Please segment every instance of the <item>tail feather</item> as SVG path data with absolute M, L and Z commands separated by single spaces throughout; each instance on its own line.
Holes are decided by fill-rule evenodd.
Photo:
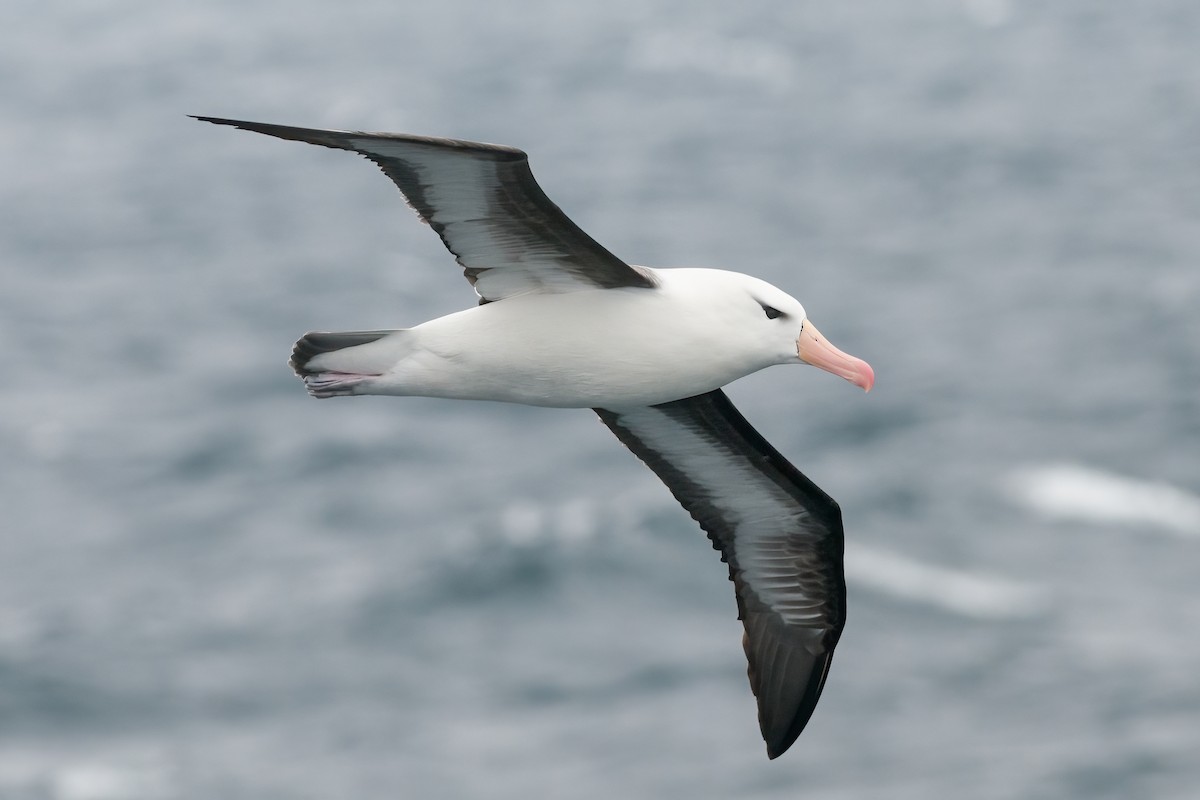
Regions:
M 321 399 L 339 396 L 348 396 L 356 393 L 356 387 L 370 380 L 375 376 L 327 372 L 303 375 L 303 381 L 307 390 L 311 396 Z
M 328 371 L 328 368 L 310 368 L 308 363 L 316 357 L 328 353 L 372 343 L 397 331 L 390 330 L 373 331 L 329 332 L 310 332 L 301 337 L 294 346 L 289 364 L 298 376 L 304 377 Z
M 310 395 L 320 398 L 370 393 L 376 379 L 394 367 L 406 354 L 411 344 L 406 336 L 395 336 L 406 331 L 385 330 L 379 331 L 327 332 L 309 332 L 296 342 L 289 363 L 297 375 L 302 378 Z

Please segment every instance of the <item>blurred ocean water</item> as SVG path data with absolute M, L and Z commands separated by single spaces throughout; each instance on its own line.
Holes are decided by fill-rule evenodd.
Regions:
M 4 344 L 0 461 L 0 798 L 614 797 L 1193 798 L 1200 783 L 1200 468 L 1200 5 L 1170 0 L 1101 9 L 1090 3 L 970 0 L 894 3 L 383 3 L 75 3 L 71 9 L 15 0 L 0 9 L 0 328 Z M 758 735 L 726 570 L 686 514 L 589 413 L 407 398 L 312 402 L 284 365 L 292 341 L 306 330 L 407 326 L 474 302 L 451 258 L 374 167 L 349 155 L 195 123 L 185 113 L 483 139 L 524 147 L 545 190 L 587 231 L 631 263 L 730 267 L 760 276 L 797 295 L 830 339 L 878 370 L 869 397 L 816 370 L 773 369 L 736 383 L 729 393 L 762 433 L 844 507 L 850 616 L 819 710 L 792 752 L 768 763 Z

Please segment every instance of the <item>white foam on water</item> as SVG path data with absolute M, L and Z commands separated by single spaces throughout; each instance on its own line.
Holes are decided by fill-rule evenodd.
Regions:
M 956 614 L 973 618 L 996 620 L 1023 618 L 1044 612 L 1049 606 L 1049 593 L 1036 587 L 995 576 L 921 562 L 892 552 L 847 542 L 845 560 L 846 580 L 894 597 L 931 606 Z
M 159 777 L 150 771 L 109 764 L 93 763 L 81 763 L 65 766 L 59 769 L 52 780 L 53 796 L 62 800 L 128 800 L 135 798 L 162 796 Z
M 119 750 L 108 754 L 108 758 L 80 758 L 78 753 L 63 752 L 53 747 L 49 749 L 11 748 L 0 753 L 0 797 L 45 797 L 51 800 L 155 800 L 177 796 L 168 765 L 161 753 L 148 749 Z
M 1010 475 L 1006 482 L 1007 491 L 1018 504 L 1049 517 L 1105 524 L 1133 526 L 1149 526 L 1157 530 L 1188 536 L 1200 536 L 1200 496 L 1169 484 L 1126 477 L 1075 464 L 1053 464 L 1021 468 Z

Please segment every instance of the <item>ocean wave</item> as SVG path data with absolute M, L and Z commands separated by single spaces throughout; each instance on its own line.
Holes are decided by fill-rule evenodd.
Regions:
M 1005 483 L 1011 498 L 1020 505 L 1048 517 L 1104 524 L 1149 526 L 1154 529 L 1186 536 L 1200 536 L 1200 496 L 1166 483 L 1131 478 L 1076 464 L 1052 464 L 1026 467 L 1013 472 Z
M 1044 612 L 1049 606 L 1048 592 L 1033 586 L 969 570 L 956 569 L 915 560 L 899 554 L 859 544 L 847 543 L 845 566 L 848 581 L 893 597 L 935 607 L 944 611 L 973 618 L 998 620 L 1029 617 Z

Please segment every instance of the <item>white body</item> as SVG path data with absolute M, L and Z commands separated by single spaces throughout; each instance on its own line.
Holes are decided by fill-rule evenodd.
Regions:
M 800 362 L 796 344 L 806 315 L 798 301 L 766 282 L 734 272 L 705 269 L 668 269 L 652 271 L 660 286 L 653 289 L 625 288 L 514 296 L 449 315 L 388 335 L 378 341 L 316 356 L 306 367 L 311 370 L 357 377 L 349 393 L 495 400 L 541 406 L 624 408 L 656 404 L 708 392 L 769 365 Z M 782 318 L 768 319 L 764 314 L 764 303 L 783 312 Z

